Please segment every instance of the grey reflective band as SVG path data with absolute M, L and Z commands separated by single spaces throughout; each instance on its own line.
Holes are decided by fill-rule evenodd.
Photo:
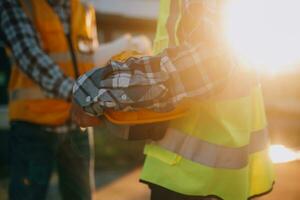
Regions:
M 94 54 L 92 53 L 81 53 L 77 52 L 76 55 L 76 57 L 79 62 L 88 63 L 94 63 Z
M 71 56 L 70 52 L 67 52 L 63 53 L 49 53 L 48 55 L 53 61 L 58 62 L 71 62 Z
M 11 92 L 10 93 L 10 101 L 25 100 L 30 100 L 45 99 L 46 97 L 42 91 L 38 88 L 31 88 L 25 89 L 27 88 L 23 88 L 21 89 L 17 89 Z
M 210 143 L 199 139 L 190 135 L 185 134 L 175 129 L 170 128 L 163 139 L 157 142 L 151 143 L 162 147 L 181 156 L 186 159 L 199 163 L 206 166 L 215 168 L 234 169 L 239 169 L 247 166 L 250 154 L 264 150 L 268 147 L 268 134 L 266 129 L 259 131 L 251 133 L 249 145 L 237 148 L 232 148 Z
M 48 54 L 51 59 L 58 63 L 64 63 L 71 62 L 71 56 L 70 52 L 64 52 L 62 53 L 50 53 Z M 93 54 L 87 54 L 76 52 L 75 54 L 78 61 L 78 62 L 85 63 L 93 63 L 94 61 Z

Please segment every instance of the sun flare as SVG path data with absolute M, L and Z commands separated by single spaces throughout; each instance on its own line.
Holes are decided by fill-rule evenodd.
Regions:
M 269 150 L 269 154 L 271 159 L 273 163 L 284 163 L 293 161 L 298 160 L 299 160 L 300 156 L 300 153 L 292 150 L 282 145 L 272 145 Z
M 268 70 L 275 71 L 294 66 L 300 62 L 300 27 L 299 23 L 300 19 L 300 11 L 299 13 L 300 4 L 300 0 L 229 0 L 225 10 L 225 33 L 230 45 L 235 53 L 242 59 L 263 70 Z

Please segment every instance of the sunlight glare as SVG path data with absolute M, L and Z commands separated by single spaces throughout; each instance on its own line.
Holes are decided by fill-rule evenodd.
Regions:
M 299 152 L 296 152 L 292 150 L 287 148 L 283 145 L 271 145 L 271 146 L 269 150 L 269 154 L 273 163 L 284 163 L 297 160 L 299 159 Z
M 300 6 L 300 0 L 229 0 L 225 10 L 225 34 L 233 50 L 241 59 L 245 60 L 258 68 L 267 68 L 267 70 L 276 71 L 297 64 L 300 60 L 300 25 L 299 27 L 300 14 L 299 10 Z

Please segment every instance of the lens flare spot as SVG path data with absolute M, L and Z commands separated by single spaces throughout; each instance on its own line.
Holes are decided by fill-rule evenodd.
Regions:
M 269 154 L 273 163 L 284 163 L 294 161 L 298 159 L 299 159 L 299 153 L 298 153 L 288 148 L 287 148 L 283 145 L 272 145 L 269 150 Z
M 225 34 L 231 48 L 240 58 L 247 61 L 260 70 L 274 72 L 296 67 L 296 64 L 300 63 L 300 26 L 298 25 L 300 17 L 300 11 L 299 13 L 300 4 L 300 0 L 229 0 L 228 4 L 225 7 L 224 17 L 225 29 Z

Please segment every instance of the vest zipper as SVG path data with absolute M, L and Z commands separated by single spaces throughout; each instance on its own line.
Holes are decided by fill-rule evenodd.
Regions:
M 66 34 L 66 36 L 70 52 L 73 66 L 73 68 L 76 80 L 79 76 L 80 76 L 78 68 L 78 65 L 76 57 L 74 50 L 74 48 L 71 37 L 71 32 L 70 34 Z

